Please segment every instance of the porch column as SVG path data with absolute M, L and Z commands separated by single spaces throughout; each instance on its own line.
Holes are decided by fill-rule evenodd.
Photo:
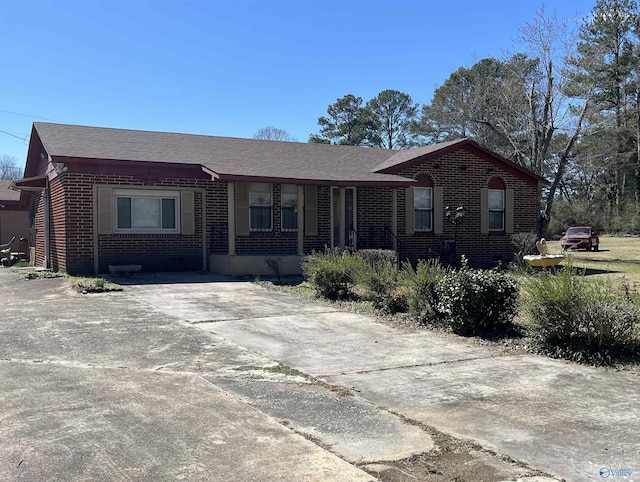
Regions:
M 339 190 L 339 248 L 344 249 L 346 245 L 346 191 L 345 187 L 340 187 Z
M 227 184 L 228 188 L 228 255 L 235 255 L 235 188 L 235 183 L 231 182 Z
M 392 240 L 393 244 L 393 250 L 396 251 L 398 250 L 397 237 L 397 225 L 398 221 L 397 202 L 397 193 L 398 189 L 394 187 L 391 194 L 391 210 L 392 208 L 391 217 L 391 230 L 394 236 Z
M 301 256 L 304 255 L 304 190 L 304 186 L 298 185 L 297 188 L 297 254 Z

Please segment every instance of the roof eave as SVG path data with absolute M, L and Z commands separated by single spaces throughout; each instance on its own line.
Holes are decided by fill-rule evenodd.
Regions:
M 11 184 L 10 189 L 24 191 L 40 191 L 46 188 L 47 176 L 46 174 L 27 178 L 20 179 L 15 181 Z
M 315 185 L 345 187 L 353 186 L 360 187 L 406 187 L 416 184 L 415 180 L 398 176 L 398 180 L 380 180 L 358 179 L 321 179 L 293 178 L 279 177 L 232 174 L 221 174 L 218 180 L 222 182 L 258 182 L 280 184 Z

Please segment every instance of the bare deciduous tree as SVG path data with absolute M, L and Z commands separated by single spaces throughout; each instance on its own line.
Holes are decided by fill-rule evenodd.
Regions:
M 268 126 L 259 129 L 253 136 L 254 139 L 263 140 L 286 141 L 290 142 L 294 142 L 297 140 L 289 134 L 286 130 L 274 127 L 275 126 Z
M 18 179 L 22 177 L 22 169 L 18 166 L 18 162 L 16 158 L 9 155 L 5 154 L 0 157 L 0 179 L 7 180 L 13 180 Z

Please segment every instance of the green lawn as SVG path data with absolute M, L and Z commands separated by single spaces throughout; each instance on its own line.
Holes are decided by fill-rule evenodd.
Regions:
M 569 251 L 565 253 L 575 268 L 584 269 L 587 276 L 597 278 L 608 278 L 615 281 L 621 281 L 625 278 L 638 292 L 640 288 L 640 238 L 632 237 L 619 237 L 601 236 L 600 241 L 600 250 L 596 252 L 583 250 Z M 561 251 L 559 241 L 548 241 L 549 253 L 558 255 Z

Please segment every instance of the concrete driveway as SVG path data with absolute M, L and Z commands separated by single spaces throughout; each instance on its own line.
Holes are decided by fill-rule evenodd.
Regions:
M 372 405 L 415 422 L 464 439 L 470 439 L 500 455 L 567 480 L 599 480 L 602 474 L 628 473 L 640 481 L 640 385 L 638 376 L 603 368 L 593 368 L 536 356 L 517 354 L 479 345 L 460 337 L 391 327 L 366 316 L 337 312 L 324 304 L 298 300 L 280 293 L 268 291 L 252 283 L 217 282 L 181 284 L 140 284 L 130 287 L 133 296 L 166 314 L 179 312 L 181 318 L 207 332 L 221 336 L 247 349 L 330 384 L 348 388 Z M 259 398 L 249 390 L 229 383 L 224 386 L 250 400 Z
M 124 292 L 92 296 L 73 293 L 64 279 L 22 281 L 7 269 L 0 269 L 1 316 L 0 330 L 0 481 L 113 481 L 216 480 L 233 481 L 266 480 L 373 480 L 372 476 L 298 434 L 202 377 L 235 374 L 238 367 L 252 367 L 257 372 L 273 362 L 149 306 Z M 242 370 L 237 377 L 249 376 L 250 370 Z
M 542 480 L 545 473 L 568 480 L 596 480 L 623 468 L 640 481 L 640 434 L 638 377 L 609 370 L 589 368 L 533 356 L 514 355 L 458 337 L 392 327 L 365 316 L 339 312 L 321 303 L 304 301 L 245 282 L 238 282 L 204 273 L 141 275 L 121 279 L 125 292 L 90 295 L 74 294 L 62 279 L 18 281 L 16 273 L 0 269 L 3 308 L 0 333 L 0 480 L 375 480 Z M 446 450 L 445 445 L 461 447 L 468 438 L 470 451 Z M 417 467 L 418 463 L 440 459 L 446 465 Z

